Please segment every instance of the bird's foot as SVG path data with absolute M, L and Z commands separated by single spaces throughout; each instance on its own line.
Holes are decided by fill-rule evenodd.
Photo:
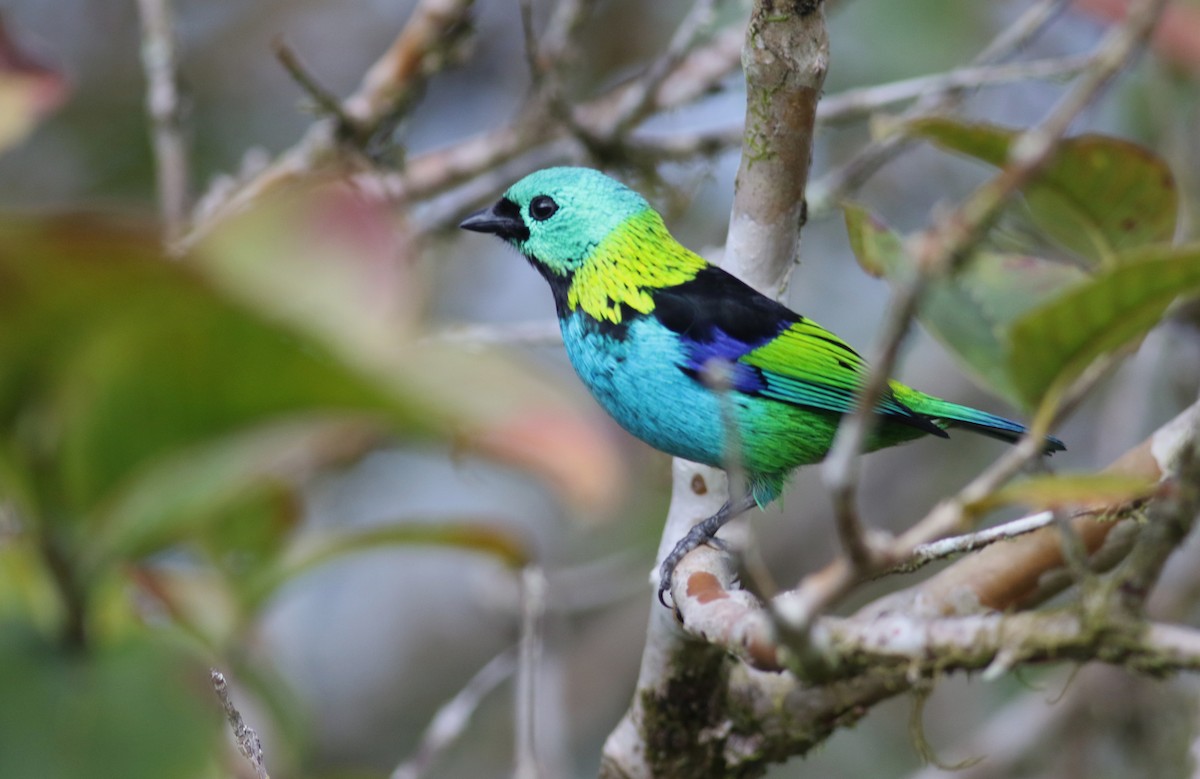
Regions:
M 729 551 L 729 544 L 715 536 L 723 523 L 713 523 L 714 516 L 697 524 L 681 539 L 664 559 L 660 567 L 660 577 L 658 593 L 658 600 L 664 607 L 668 607 L 664 596 L 670 588 L 674 571 L 679 562 L 689 553 L 695 549 L 706 544 L 722 551 Z

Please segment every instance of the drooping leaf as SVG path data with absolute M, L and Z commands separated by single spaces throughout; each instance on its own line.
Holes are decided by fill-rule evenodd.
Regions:
M 960 363 L 982 386 L 1011 400 L 1018 400 L 1020 396 L 1010 382 L 1009 369 L 1006 363 L 1008 327 L 1027 311 L 1085 280 L 1087 275 L 1077 268 L 1034 257 L 978 252 L 952 277 L 937 279 L 929 285 L 918 318 L 950 351 Z M 852 247 L 861 264 L 870 274 L 883 276 L 895 285 L 914 274 L 913 260 L 906 252 L 901 238 L 858 205 L 845 205 L 845 214 Z
M 1133 476 L 1107 473 L 1034 476 L 1010 483 L 983 500 L 969 505 L 968 510 L 973 513 L 984 512 L 1006 505 L 1019 504 L 1038 509 L 1057 508 L 1076 506 L 1101 505 L 1106 506 L 1147 497 L 1152 494 L 1156 486 L 1155 481 Z
M 1168 242 L 1174 237 L 1179 204 L 1176 184 L 1167 163 L 1148 149 L 1115 137 L 1088 134 L 1064 139 L 1048 168 L 1023 190 L 1033 221 L 1046 235 L 1081 258 L 1100 264 L 1114 261 L 1118 253 L 1151 244 Z M 928 139 L 941 146 L 1001 167 L 1006 166 L 1017 131 L 992 125 L 965 123 L 946 118 L 928 117 L 907 124 L 904 131 Z
M 912 258 L 907 254 L 902 238 L 866 208 L 855 203 L 845 202 L 842 206 L 851 248 L 861 267 L 869 274 L 877 278 L 885 278 L 891 281 L 904 280 L 914 273 Z
M 1170 303 L 1178 297 L 1200 293 L 1200 244 L 1174 248 L 1151 248 L 1122 259 L 1119 265 L 1031 311 L 1015 322 L 1010 330 L 1006 362 L 1015 388 L 1027 405 L 1036 405 L 1049 393 L 1061 390 L 1099 356 L 1138 339 L 1157 324 Z
M 316 416 L 257 426 L 161 457 L 126 482 L 127 486 L 106 502 L 92 522 L 89 557 L 137 557 L 188 534 L 195 534 L 202 524 L 218 522 L 231 506 L 267 483 L 298 487 L 318 469 L 359 454 L 377 439 L 379 427 L 368 419 L 348 416 Z M 222 532 L 231 547 L 235 539 L 246 532 L 230 526 Z

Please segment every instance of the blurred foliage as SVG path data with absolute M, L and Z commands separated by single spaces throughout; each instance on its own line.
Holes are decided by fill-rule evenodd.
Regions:
M 39 218 L 0 216 L 0 503 L 10 521 L 0 542 L 0 680 L 7 704 L 0 718 L 0 775 L 56 778 L 104 775 L 160 777 L 210 776 L 220 765 L 222 720 L 204 665 L 246 662 L 238 648 L 275 591 L 315 566 L 357 551 L 397 545 L 439 544 L 493 555 L 512 567 L 528 560 L 527 543 L 481 516 L 316 535 L 298 533 L 299 489 L 311 475 L 391 441 L 441 440 L 545 477 L 573 504 L 597 508 L 617 493 L 618 464 L 605 432 L 551 384 L 497 353 L 479 354 L 419 338 L 417 298 L 404 270 L 412 255 L 385 210 L 336 185 L 318 186 L 234 219 L 181 261 L 163 256 L 156 234 L 110 217 L 76 214 Z
M 1158 486 L 1154 481 L 1133 476 L 1109 473 L 1086 473 L 1082 474 L 1043 475 L 1028 477 L 1011 483 L 981 500 L 968 504 L 967 511 L 972 514 L 981 515 L 996 508 L 1012 504 L 1018 504 L 1039 509 L 1050 508 L 1061 509 L 1094 503 L 1108 506 L 1149 497 Z
M 1042 256 L 1005 254 L 984 249 L 974 252 L 957 271 L 930 284 L 920 314 L 921 320 L 985 387 L 1028 409 L 1054 409 L 1065 390 L 1096 358 L 1138 340 L 1160 321 L 1172 300 L 1200 292 L 1195 246 L 1172 247 L 1179 200 L 1168 165 L 1149 150 L 1116 138 L 1090 135 L 1066 139 L 1045 173 L 1023 189 L 1024 204 L 1047 239 L 1063 250 Z M 860 205 L 846 204 L 845 216 L 852 247 L 863 269 L 901 284 L 915 273 L 915 264 L 902 239 Z M 932 139 L 942 146 L 1003 167 L 1017 131 L 939 118 L 916 121 L 906 131 Z

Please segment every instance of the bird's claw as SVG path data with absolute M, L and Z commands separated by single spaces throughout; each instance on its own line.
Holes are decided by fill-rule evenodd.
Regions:
M 665 595 L 670 589 L 674 571 L 679 562 L 689 553 L 700 546 L 707 545 L 725 553 L 730 550 L 730 544 L 715 536 L 703 522 L 692 527 L 690 531 L 682 538 L 664 559 L 660 567 L 660 576 L 657 596 L 660 603 L 666 608 L 670 608 L 665 599 Z

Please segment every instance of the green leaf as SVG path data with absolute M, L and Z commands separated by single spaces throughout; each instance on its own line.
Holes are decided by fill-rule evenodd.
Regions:
M 10 623 L 0 626 L 0 687 L 4 692 L 4 705 L 0 707 L 0 776 L 46 779 L 90 779 L 101 776 L 129 779 L 181 779 L 214 775 L 224 749 L 218 707 L 212 697 L 207 670 L 166 642 L 145 636 L 132 637 L 119 645 L 81 652 L 46 644 L 24 624 Z
M 845 202 L 842 207 L 851 248 L 861 267 L 869 274 L 877 278 L 885 278 L 892 282 L 902 280 L 914 275 L 914 263 L 906 251 L 901 237 L 889 228 L 885 223 L 864 207 L 855 203 Z
M 1122 259 L 1117 267 L 1033 310 L 1015 322 L 1010 330 L 1006 362 L 1015 388 L 1028 405 L 1037 405 L 1045 396 L 1055 394 L 1077 377 L 1099 356 L 1141 338 L 1158 323 L 1170 303 L 1178 297 L 1200 293 L 1200 245 L 1194 244 L 1185 247 L 1147 249 Z
M 1145 148 L 1131 142 L 1112 137 L 1088 134 L 1064 139 L 1048 168 L 1023 191 L 1034 223 L 1050 238 L 1080 257 L 1100 265 L 1113 261 L 1118 253 L 1151 244 L 1170 242 L 1174 236 L 1179 204 L 1176 182 L 1166 162 Z M 951 119 L 931 117 L 905 124 L 905 132 L 929 139 L 941 147 L 966 154 L 1001 168 L 1007 164 L 1012 142 L 1020 135 L 1017 131 L 992 125 L 963 123 Z
M 930 284 L 918 315 L 923 325 L 949 349 L 963 367 L 984 387 L 1014 401 L 1020 398 L 1012 384 L 1007 363 L 1007 330 L 1011 323 L 1037 305 L 1086 280 L 1086 274 L 1077 268 L 1033 257 L 979 252 L 952 277 L 938 279 Z M 860 206 L 845 205 L 846 221 L 852 246 L 859 261 L 870 274 L 883 276 L 895 285 L 915 273 L 913 262 L 898 236 Z
M 240 500 L 256 496 L 264 485 L 295 489 L 317 470 L 356 455 L 376 441 L 378 426 L 367 418 L 323 415 L 257 426 L 161 457 L 126 482 L 127 486 L 108 501 L 93 520 L 88 554 L 94 558 L 137 557 L 193 534 L 206 525 L 217 523 L 224 527 L 220 534 L 226 548 L 238 547 L 246 532 L 269 532 L 270 516 L 255 516 L 256 522 L 237 522 L 257 526 L 240 530 L 225 519 Z
M 1134 476 L 1106 473 L 1049 475 L 1028 477 L 1005 486 L 983 500 L 971 504 L 967 509 L 970 513 L 980 513 L 1011 504 L 1020 504 L 1035 508 L 1057 508 L 1086 505 L 1100 505 L 1107 506 L 1148 497 L 1153 493 L 1156 487 L 1156 481 Z
M 439 418 L 431 405 L 384 387 L 341 362 L 319 343 L 287 331 L 222 299 L 194 275 L 161 259 L 152 237 L 67 221 L 0 225 L 0 277 L 6 299 L 0 303 L 0 428 L 15 452 L 16 469 L 41 482 L 42 513 L 78 517 L 131 474 L 167 452 L 266 421 L 316 409 L 376 411 L 394 425 L 415 431 L 431 431 Z
M 133 482 L 168 458 L 259 427 L 317 415 L 355 415 L 374 423 L 374 430 L 416 438 L 440 437 L 540 474 L 581 504 L 600 505 L 619 494 L 620 462 L 597 414 L 581 415 L 582 394 L 569 395 L 506 356 L 418 341 L 397 323 L 399 316 L 347 315 L 348 325 L 335 325 L 338 295 L 307 294 L 297 280 L 274 292 L 292 302 L 273 299 L 261 279 L 243 282 L 255 291 L 237 294 L 238 280 L 227 280 L 218 287 L 195 268 L 163 259 L 153 233 L 67 216 L 55 220 L 0 219 L 0 479 L 20 500 L 31 521 L 103 516 L 105 506 L 138 489 Z M 195 521 L 201 483 L 230 495 L 246 484 L 218 485 L 219 478 L 239 476 L 227 468 L 221 475 L 200 470 L 197 484 L 176 490 L 182 505 L 157 513 L 161 531 L 168 515 L 185 524 Z M 325 274 L 296 274 L 315 286 L 359 293 L 341 306 L 369 309 L 369 285 L 364 277 L 333 285 Z M 287 306 L 312 299 L 323 301 L 311 322 Z M 351 236 L 378 230 L 343 210 Z M 319 216 L 306 211 L 282 222 L 319 226 Z M 278 248 L 259 245 L 237 256 L 282 253 Z M 145 516 L 126 520 L 126 527 L 148 527 Z M 169 502 L 171 490 L 145 488 Z M 230 462 L 248 463 L 244 452 Z M 116 546 L 133 549 L 127 538 Z M 373 264 L 359 270 L 369 277 Z

